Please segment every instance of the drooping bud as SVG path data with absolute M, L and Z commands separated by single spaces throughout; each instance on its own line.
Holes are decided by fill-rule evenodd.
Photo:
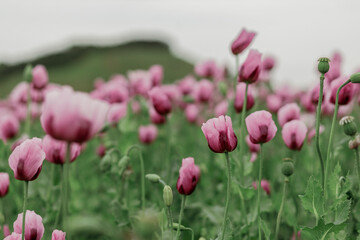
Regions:
M 318 65 L 318 69 L 320 73 L 324 74 L 328 72 L 330 68 L 330 63 L 329 65 L 330 59 L 328 58 L 319 58 L 318 61 L 319 62 Z
M 146 174 L 146 175 L 145 177 L 150 181 L 154 183 L 158 183 L 160 180 L 161 179 L 160 176 L 159 176 L 156 174 Z
M 32 74 L 32 66 L 29 64 L 27 65 L 26 66 L 23 73 L 24 80 L 29 83 L 31 82 L 33 77 Z
M 357 132 L 357 127 L 354 121 L 354 117 L 352 116 L 346 116 L 342 118 L 339 123 L 343 128 L 346 135 L 350 136 L 354 136 Z
M 287 177 L 289 177 L 293 174 L 294 170 L 294 167 L 293 160 L 289 158 L 285 158 L 284 160 L 283 158 L 282 170 L 282 174 Z
M 353 83 L 360 83 L 360 72 L 353 74 L 350 76 L 350 81 Z
M 172 190 L 170 186 L 166 185 L 163 190 L 163 199 L 166 206 L 169 207 L 172 205 L 173 199 L 173 194 Z
M 118 164 L 119 170 L 119 172 L 118 172 L 120 176 L 123 174 L 126 169 L 128 164 L 130 160 L 129 156 L 125 155 L 120 159 L 120 160 Z

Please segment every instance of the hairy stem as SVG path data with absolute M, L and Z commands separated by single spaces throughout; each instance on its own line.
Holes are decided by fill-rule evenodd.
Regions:
M 324 190 L 324 183 L 325 185 L 324 178 L 324 163 L 320 148 L 320 136 L 319 138 L 320 130 L 321 111 L 321 109 L 323 94 L 324 76 L 324 74 L 322 74 L 320 78 L 320 89 L 318 102 L 316 114 L 316 133 L 315 137 L 317 153 L 320 161 L 321 166 L 322 180 L 322 186 Z

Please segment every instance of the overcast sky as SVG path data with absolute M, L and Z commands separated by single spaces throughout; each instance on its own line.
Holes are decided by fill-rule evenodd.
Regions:
M 137 38 L 152 39 L 164 39 L 169 42 L 174 53 L 195 62 L 213 58 L 219 63 L 226 63 L 233 68 L 234 59 L 230 52 L 230 43 L 243 27 L 258 32 L 252 47 L 267 55 L 274 55 L 279 62 L 273 77 L 277 84 L 286 83 L 302 87 L 318 80 L 314 70 L 318 57 L 329 56 L 336 50 L 343 54 L 344 64 L 344 73 L 353 73 L 360 65 L 360 17 L 359 10 L 360 2 L 355 0 L 251 0 L 223 1 L 205 0 L 201 1 L 189 0 L 176 1 L 170 0 L 154 1 L 146 0 L 112 1 L 103 0 L 95 1 L 76 0 L 50 1 L 6 1 L 0 0 L 0 62 L 13 63 L 46 53 L 61 50 L 75 43 L 110 44 Z M 247 52 L 241 56 L 241 61 L 246 58 Z

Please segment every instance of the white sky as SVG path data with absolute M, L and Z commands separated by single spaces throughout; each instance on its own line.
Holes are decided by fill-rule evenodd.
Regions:
M 351 73 L 360 66 L 360 16 L 359 11 L 360 1 L 352 0 L 251 0 L 226 1 L 204 0 L 196 1 L 186 0 L 180 1 L 170 0 L 152 1 L 148 0 L 116 1 L 101 0 L 97 1 L 74 0 L 56 1 L 47 0 L 39 1 L 0 1 L 0 62 L 13 63 L 49 52 L 58 51 L 75 43 L 108 44 L 129 40 L 134 37 L 147 39 L 166 38 L 175 53 L 194 62 L 211 58 L 220 63 L 228 63 L 233 69 L 234 59 L 230 52 L 230 43 L 243 27 L 258 32 L 252 47 L 265 54 L 275 56 L 279 62 L 274 75 L 277 84 L 286 83 L 302 87 L 318 80 L 314 70 L 318 57 L 329 56 L 337 49 L 344 55 L 344 73 Z M 241 56 L 241 61 L 246 58 L 247 53 Z

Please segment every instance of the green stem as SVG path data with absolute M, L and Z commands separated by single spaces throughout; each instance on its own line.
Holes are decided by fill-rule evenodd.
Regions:
M 61 166 L 60 176 L 61 174 L 61 183 L 62 181 L 60 192 L 60 197 L 61 195 L 60 201 L 60 205 L 55 221 L 54 228 L 57 228 L 59 221 L 62 209 L 64 208 L 62 207 L 64 203 L 64 169 L 63 165 L 59 165 Z
M 227 219 L 229 204 L 230 197 L 231 191 L 231 167 L 230 163 L 229 154 L 228 152 L 225 152 L 226 159 L 227 175 L 228 175 L 227 187 L 226 201 L 224 214 L 223 223 L 223 227 L 222 232 L 221 239 L 224 240 L 225 236 L 226 227 L 227 223 Z
M 29 136 L 27 137 L 31 138 L 31 132 L 30 134 L 31 128 L 30 130 L 31 122 L 31 102 L 30 87 L 30 83 L 28 84 L 27 95 L 27 109 L 25 125 L 25 133 Z
M 63 199 L 62 218 L 62 223 L 63 229 L 67 232 L 68 236 L 69 234 L 65 227 L 67 218 L 68 211 L 69 193 L 69 180 L 70 172 L 69 174 L 70 168 L 70 153 L 71 145 L 70 143 L 66 143 L 66 155 L 64 164 L 63 179 Z
M 145 208 L 145 176 L 144 163 L 142 154 L 141 149 L 138 145 L 132 145 L 128 150 L 126 155 L 129 156 L 130 151 L 134 149 L 137 149 L 138 151 L 140 164 L 141 178 L 141 202 L 142 210 L 146 209 Z
M 262 171 L 262 167 L 263 149 L 263 145 L 262 143 L 260 147 L 259 158 L 259 171 L 258 182 L 258 186 L 257 191 L 258 189 L 257 200 L 257 216 L 258 228 L 259 240 L 261 240 L 262 236 L 261 235 L 261 229 L 260 206 L 261 189 Z
M 335 124 L 337 117 L 339 105 L 338 102 L 339 98 L 339 94 L 342 88 L 352 81 L 349 79 L 338 88 L 336 95 L 336 99 L 333 117 L 331 126 L 329 140 L 328 145 L 326 159 L 326 163 L 325 161 L 326 166 L 324 182 L 326 183 L 327 181 L 328 170 L 330 163 L 330 154 L 332 147 L 332 143 L 335 125 Z M 326 185 L 324 188 L 324 195 L 326 198 Z
M 26 181 L 24 183 L 24 195 L 23 210 L 22 227 L 22 240 L 26 239 L 25 238 L 25 223 L 26 217 L 27 205 L 28 191 L 29 183 L 30 182 Z
M 276 224 L 276 232 L 275 236 L 277 236 L 274 238 L 279 239 L 279 229 L 280 225 L 281 217 L 283 210 L 285 202 L 286 191 L 287 187 L 289 181 L 287 177 L 285 177 L 283 191 L 282 201 L 281 204 L 278 214 Z
M 242 180 L 244 173 L 243 163 L 243 159 L 245 152 L 245 139 L 246 131 L 245 118 L 247 106 L 248 88 L 249 84 L 250 83 L 246 82 L 245 94 L 243 104 L 241 116 L 240 128 L 241 132 L 240 139 L 240 145 L 239 143 L 240 149 L 240 162 L 241 170 L 240 172 L 241 176 L 240 176 Z
M 241 205 L 242 213 L 244 217 L 246 225 L 248 225 L 247 214 L 246 210 L 245 205 L 243 194 L 240 187 L 238 187 L 239 196 L 241 201 Z
M 171 239 L 173 239 L 173 219 L 172 215 L 171 208 L 170 206 L 167 206 L 167 210 L 169 225 L 169 227 L 171 231 Z
M 190 228 L 184 228 L 184 230 L 190 231 L 192 235 L 191 240 L 194 240 L 194 231 Z
M 180 228 L 182 219 L 185 206 L 186 199 L 186 195 L 182 195 L 182 197 L 181 208 L 178 222 L 178 226 L 176 234 L 176 240 L 178 240 L 180 235 Z
M 316 133 L 315 137 L 317 153 L 320 161 L 322 174 L 322 186 L 324 190 L 324 183 L 325 185 L 324 178 L 324 163 L 320 148 L 320 137 L 319 139 L 320 132 L 320 128 L 321 110 L 323 94 L 324 76 L 324 74 L 322 74 L 320 78 L 320 89 L 318 102 L 316 116 Z
M 359 179 L 359 183 L 358 183 L 360 186 L 360 160 L 358 146 L 355 150 L 356 156 L 357 173 Z
M 234 84 L 234 93 L 236 93 L 237 79 L 238 77 L 238 73 L 239 69 L 238 71 L 239 61 L 239 55 L 235 55 L 235 69 Z

